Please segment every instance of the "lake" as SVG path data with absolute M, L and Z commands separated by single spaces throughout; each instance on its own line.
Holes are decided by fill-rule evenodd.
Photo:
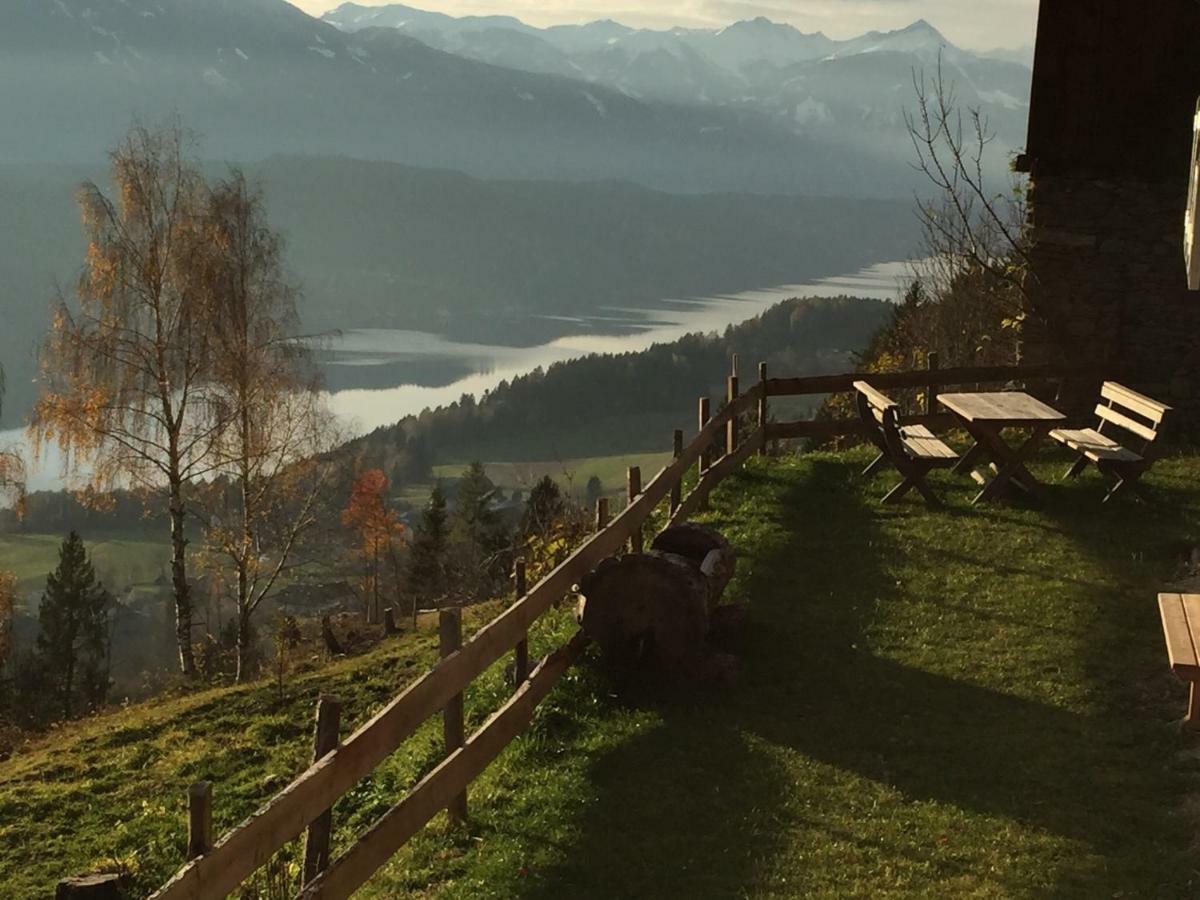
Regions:
M 701 298 L 665 299 L 657 308 L 606 308 L 589 317 L 561 317 L 576 332 L 536 346 L 518 347 L 457 342 L 424 332 L 380 329 L 348 330 L 324 343 L 319 355 L 331 389 L 330 404 L 348 432 L 360 435 L 410 415 L 456 401 L 464 394 L 479 395 L 502 382 L 543 367 L 596 353 L 635 352 L 697 332 L 718 332 L 744 321 L 788 298 L 846 295 L 894 301 L 910 266 L 905 261 L 878 264 L 854 273 L 806 283 Z M 31 467 L 30 490 L 51 490 L 63 487 L 58 454 L 49 451 L 39 465 Z M 0 445 L 24 447 L 24 434 L 19 431 L 0 432 Z

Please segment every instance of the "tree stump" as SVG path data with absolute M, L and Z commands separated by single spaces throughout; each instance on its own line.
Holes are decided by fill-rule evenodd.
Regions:
M 715 653 L 709 641 L 722 639 L 727 626 L 740 617 L 717 605 L 735 569 L 736 551 L 720 533 L 706 526 L 688 523 L 666 529 L 655 538 L 651 551 L 607 559 L 581 581 L 577 617 L 585 633 L 598 644 L 605 662 L 621 674 L 638 667 L 651 667 L 705 681 L 729 681 L 734 677 L 737 662 L 731 655 Z
M 64 879 L 58 883 L 55 894 L 55 900 L 123 900 L 123 878 L 120 874 L 109 873 L 78 876 Z
M 712 614 L 734 573 L 737 555 L 732 545 L 716 529 L 703 525 L 689 522 L 669 527 L 660 533 L 652 542 L 652 550 L 683 557 L 700 570 L 706 579 L 708 590 L 708 610 Z
M 682 556 L 653 551 L 606 559 L 581 581 L 578 619 L 585 633 L 599 645 L 606 661 L 618 669 L 628 669 L 640 663 L 654 663 L 669 668 L 683 668 L 701 652 L 708 629 L 708 583 L 698 568 Z

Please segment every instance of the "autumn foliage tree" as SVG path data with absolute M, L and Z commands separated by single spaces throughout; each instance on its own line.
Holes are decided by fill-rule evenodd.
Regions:
M 207 512 L 206 546 L 227 560 L 232 570 L 232 592 L 237 614 L 237 680 L 244 680 L 252 639 L 251 619 L 291 564 L 303 536 L 317 523 L 316 506 L 330 466 L 319 458 L 334 440 L 332 415 L 323 401 L 312 355 L 297 334 L 295 291 L 284 276 L 281 239 L 267 224 L 263 196 L 236 170 L 208 191 L 200 278 L 211 320 L 208 338 L 210 364 L 206 374 L 209 408 L 216 425 L 210 459 L 223 489 L 203 493 L 214 500 Z
M 186 158 L 187 138 L 178 126 L 157 131 L 136 126 L 110 155 L 113 197 L 89 182 L 77 194 L 87 245 L 86 261 L 76 287 L 77 303 L 61 298 L 42 355 L 43 392 L 35 407 L 33 430 L 38 442 L 57 441 L 71 466 L 81 464 L 88 489 L 103 492 L 123 485 L 166 496 L 171 542 L 171 570 L 180 666 L 187 676 L 196 672 L 191 638 L 193 609 L 187 574 L 186 491 L 192 482 L 212 471 L 210 451 L 217 426 L 204 408 L 206 369 L 209 363 L 210 316 L 205 304 L 210 296 L 202 284 L 206 209 L 205 185 L 197 167 Z
M 347 505 L 342 514 L 343 525 L 355 532 L 358 543 L 358 553 L 364 564 L 365 573 L 361 583 L 368 622 L 378 622 L 381 617 L 382 584 L 385 573 L 390 570 L 395 589 L 400 587 L 400 569 L 398 543 L 402 538 L 404 527 L 387 504 L 388 479 L 381 469 L 371 469 L 360 475 L 354 482 Z

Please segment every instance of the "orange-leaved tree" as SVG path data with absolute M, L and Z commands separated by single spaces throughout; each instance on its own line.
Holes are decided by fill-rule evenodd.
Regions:
M 387 504 L 388 479 L 381 469 L 370 469 L 360 475 L 354 482 L 347 505 L 342 514 L 343 525 L 354 530 L 359 542 L 358 552 L 365 565 L 365 573 L 361 583 L 368 622 L 378 622 L 381 614 L 381 586 L 385 563 L 393 571 L 394 589 L 398 592 L 400 583 L 399 543 L 405 528 Z

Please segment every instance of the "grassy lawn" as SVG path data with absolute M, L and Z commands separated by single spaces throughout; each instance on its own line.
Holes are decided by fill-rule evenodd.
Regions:
M 87 539 L 83 536 L 101 578 L 112 587 L 118 588 L 152 581 L 167 569 L 171 552 L 166 541 L 148 540 L 142 537 Z M 0 567 L 16 573 L 21 591 L 39 591 L 44 587 L 46 576 L 58 563 L 58 553 L 64 534 L 0 534 Z
M 472 788 L 470 830 L 454 833 L 438 818 L 376 877 L 360 896 L 473 898 L 854 897 L 1184 898 L 1200 894 L 1193 842 L 1200 757 L 1175 728 L 1186 691 L 1168 674 L 1154 598 L 1200 542 L 1200 458 L 1164 459 L 1147 479 L 1156 503 L 1098 506 L 1103 492 L 1095 475 L 1051 490 L 1044 506 L 969 507 L 973 484 L 944 474 L 933 477 L 950 508 L 933 513 L 915 501 L 884 509 L 876 503 L 893 479 L 860 480 L 863 454 L 817 455 L 754 463 L 715 494 L 709 518 L 731 537 L 742 555 L 728 597 L 751 602 L 751 613 L 736 646 L 741 676 L 730 688 L 649 688 L 619 697 L 592 661 L 572 671 L 541 707 L 533 725 Z M 321 690 L 345 696 L 352 727 L 429 665 L 435 641 L 426 631 L 293 680 L 283 700 L 269 682 L 140 706 L 69 728 L 0 766 L 0 892 L 16 898 L 45 896 L 56 878 L 113 857 L 137 871 L 139 889 L 159 883 L 182 860 L 185 784 L 200 777 L 215 780 L 217 828 L 228 828 L 273 791 L 268 775 L 291 776 L 307 761 L 312 703 Z M 342 846 L 394 801 L 438 757 L 436 722 L 339 804 L 337 840 Z M 499 663 L 467 698 L 476 724 L 504 692 Z M 565 607 L 535 635 L 535 654 L 559 642 L 573 627 Z M 1048 479 L 1066 463 L 1034 467 Z M 473 613 L 475 625 L 496 611 L 494 606 Z
M 1167 672 L 1154 595 L 1200 541 L 1200 459 L 1167 460 L 1149 478 L 1157 504 L 1100 508 L 1096 476 L 1052 489 L 1043 509 L 968 506 L 975 486 L 949 476 L 935 478 L 951 509 L 932 513 L 916 502 L 886 509 L 876 504 L 890 479 L 861 483 L 862 456 L 812 456 L 753 465 L 715 496 L 711 518 L 733 538 L 743 555 L 730 594 L 753 605 L 740 645 L 741 675 L 735 687 L 615 699 L 585 678 L 557 693 L 540 732 L 515 746 L 475 789 L 473 831 L 464 838 L 429 830 L 376 881 L 367 896 L 555 897 L 1185 897 L 1200 894 L 1187 797 L 1199 785 L 1197 761 L 1171 724 L 1182 714 L 1184 690 Z M 1037 466 L 1048 479 L 1066 465 Z

